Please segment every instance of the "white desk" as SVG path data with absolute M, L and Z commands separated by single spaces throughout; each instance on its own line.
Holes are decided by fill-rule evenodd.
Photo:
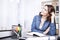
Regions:
M 39 37 L 33 36 L 32 34 L 30 35 L 26 34 L 26 36 L 21 39 L 25 38 L 23 39 L 28 40 L 55 40 L 56 38 L 56 36 L 47 36 L 49 35 L 42 36 L 42 35 Z
M 41 33 L 41 36 L 39 32 L 40 37 L 36 37 L 32 35 L 34 33 L 29 33 L 29 35 L 25 36 L 28 38 L 25 40 L 55 40 L 56 36 L 52 36 L 44 35 L 44 37 Z M 35 34 L 37 34 L 36 32 Z
M 27 39 L 25 40 L 55 40 L 55 36 L 47 36 L 43 37 L 27 37 Z

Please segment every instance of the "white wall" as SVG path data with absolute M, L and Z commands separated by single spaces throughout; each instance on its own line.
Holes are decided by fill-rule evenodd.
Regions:
M 0 0 L 0 30 L 10 30 L 12 27 L 12 25 L 17 25 L 18 23 L 18 0 Z M 1 36 L 0 37 L 4 37 L 10 35 L 11 33 L 12 32 L 7 32 L 3 33 L 5 32 L 0 32 Z M 2 34 L 3 34 L 3 35 L 2 36 Z M 5 36 L 5 34 L 6 34 L 6 35 Z
M 25 34 L 25 30 L 24 26 L 25 28 L 24 24 L 24 20 L 25 14 L 24 16 L 25 12 L 24 13 L 25 10 L 24 9 L 25 5 L 24 7 L 25 3 L 24 4 L 25 0 L 20 0 L 19 4 L 18 15 L 18 23 L 20 23 L 22 27 L 22 37 L 25 36 L 24 32 Z
M 7 17 L 8 26 L 17 25 L 18 23 L 18 5 L 17 0 L 10 1 L 10 0 L 8 2 L 8 19 Z
M 24 19 L 24 25 L 27 31 L 30 31 L 31 29 L 31 24 L 34 16 L 39 14 L 39 13 L 41 10 L 41 0 L 26 0 L 25 3 L 24 7 L 25 5 L 24 13 L 25 18 Z
M 7 6 L 8 4 L 7 4 L 7 1 L 4 0 L 0 0 L 0 29 L 2 29 L 3 28 L 3 26 L 7 26 L 6 24 L 7 24 L 7 18 L 6 17 L 7 17 Z M 2 28 L 1 27 L 2 27 Z
M 16 0 L 11 0 L 13 1 L 9 0 L 0 0 L 0 29 L 2 26 L 2 29 L 11 29 L 12 24 L 13 25 L 17 25 L 18 23 L 18 1 Z

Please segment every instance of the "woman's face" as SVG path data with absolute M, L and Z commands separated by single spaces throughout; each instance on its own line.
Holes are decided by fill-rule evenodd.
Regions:
M 46 16 L 48 15 L 48 8 L 49 7 L 45 6 L 42 8 L 42 12 L 41 15 Z

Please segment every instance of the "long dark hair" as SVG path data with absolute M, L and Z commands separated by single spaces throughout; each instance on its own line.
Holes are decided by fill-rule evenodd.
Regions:
M 46 20 L 51 22 L 51 18 L 52 14 L 50 13 L 54 12 L 55 14 L 55 10 L 54 6 L 50 5 L 44 5 L 48 7 L 48 11 L 49 15 L 47 18 L 48 19 Z M 39 15 L 42 16 L 40 11 Z M 54 20 L 55 22 L 55 17 Z

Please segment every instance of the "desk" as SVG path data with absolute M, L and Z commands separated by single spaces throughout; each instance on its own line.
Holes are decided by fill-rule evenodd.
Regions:
M 48 37 L 28 37 L 24 40 L 48 40 Z M 5 39 L 0 39 L 1 40 L 18 40 L 16 37 L 15 39 L 9 38 L 3 38 Z M 55 37 L 51 36 L 50 39 L 51 40 L 55 40 Z
M 28 39 L 25 40 L 55 40 L 56 38 L 56 36 L 54 36 L 44 35 L 44 36 L 40 33 L 39 32 L 40 37 L 34 36 L 33 37 L 33 33 L 29 33 L 29 34 L 30 35 L 26 34 L 26 38 Z M 37 34 L 36 32 L 35 34 Z M 41 34 L 41 35 L 40 36 L 40 34 Z
M 43 37 L 27 37 L 27 39 L 25 40 L 55 40 L 57 38 L 54 36 L 45 36 Z

